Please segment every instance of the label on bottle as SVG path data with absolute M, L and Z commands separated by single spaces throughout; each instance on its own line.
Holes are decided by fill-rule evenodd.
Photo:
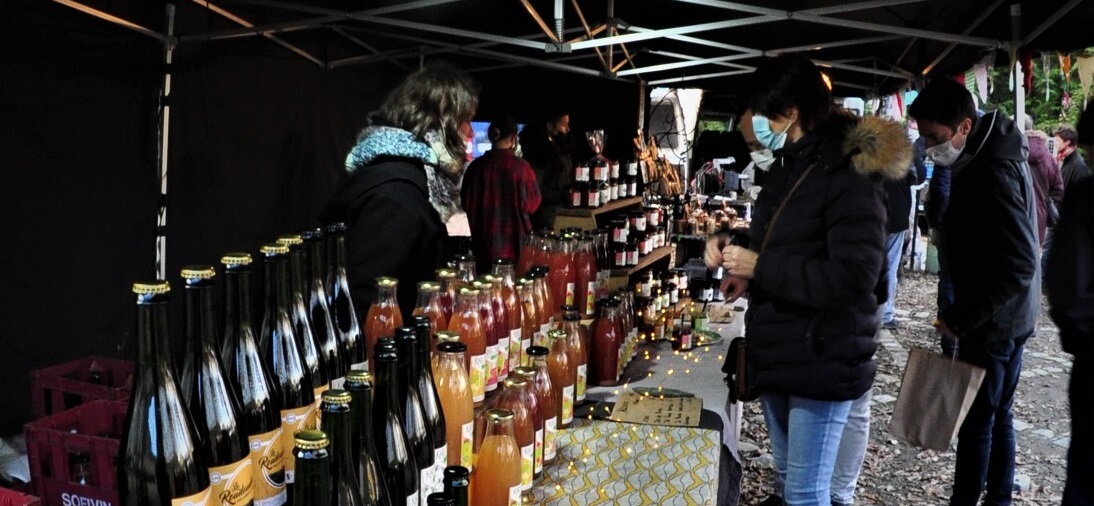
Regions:
M 631 180 L 627 185 L 628 189 L 627 191 L 629 196 L 636 196 L 637 194 L 637 185 L 636 181 Z
M 619 268 L 626 267 L 627 261 L 626 256 L 626 252 L 621 249 L 615 251 L 614 260 L 614 266 Z
M 485 364 L 484 362 L 486 380 L 485 391 L 492 391 L 496 389 L 498 385 L 498 376 L 499 372 L 498 363 L 498 349 L 497 345 L 490 345 L 486 347 Z
M 345 379 L 344 376 L 332 380 L 330 384 L 330 389 L 344 389 L 344 383 Z
M 474 432 L 474 422 L 470 421 L 461 427 L 461 437 L 460 460 L 459 465 L 468 469 L 469 471 L 472 470 L 472 456 Z
M 593 178 L 598 181 L 606 179 L 605 175 L 606 167 L 600 166 L 595 166 L 593 174 Z
M 509 488 L 508 497 L 508 506 L 522 506 L 521 495 L 522 490 L 522 486 L 519 484 Z
M 576 369 L 575 396 L 577 402 L 584 401 L 586 397 L 587 377 L 587 364 L 579 364 Z
M 544 457 L 545 461 L 550 461 L 555 458 L 557 450 L 557 417 L 551 417 L 545 420 Z
M 250 504 L 254 499 L 253 486 L 253 466 L 250 458 L 245 458 L 227 465 L 209 468 L 209 473 L 212 495 L 217 504 L 228 506 Z
M 285 483 L 294 483 L 295 472 L 295 457 L 293 456 L 294 440 L 293 436 L 298 431 L 306 429 L 309 423 L 314 428 L 315 420 L 315 405 L 310 403 L 305 406 L 297 408 L 281 410 L 282 428 L 282 440 L 285 458 Z
M 540 331 L 537 337 L 538 339 L 536 346 L 546 346 L 546 341 L 550 331 L 551 331 L 551 323 L 546 323 L 541 326 Z
M 635 267 L 638 263 L 639 255 L 637 248 L 636 248 L 628 252 L 629 255 L 628 264 Z
M 544 450 L 544 429 L 538 429 L 535 433 L 534 460 L 534 473 L 539 473 L 543 470 Z
M 416 490 L 414 493 L 407 497 L 407 503 L 406 501 L 407 506 L 420 506 L 419 499 L 419 494 Z
M 707 302 L 712 301 L 714 297 L 714 289 L 709 287 L 703 289 L 702 294 L 702 301 Z
M 508 377 L 509 367 L 510 337 L 502 337 L 504 338 L 499 338 L 497 348 L 496 367 L 499 382 L 503 381 Z
M 420 471 L 418 497 L 428 497 L 429 494 L 432 493 L 433 475 L 435 468 L 434 466 L 427 466 Z
M 570 385 L 562 388 L 562 400 L 561 398 L 562 408 L 561 415 L 563 424 L 570 424 L 573 420 L 574 394 L 574 385 Z
M 599 196 L 600 202 L 603 204 L 607 204 L 610 200 L 610 192 L 609 187 L 605 186 L 605 187 L 601 188 Z
M 171 499 L 171 506 L 208 506 L 212 504 L 210 500 L 212 496 L 212 489 L 207 487 L 206 489 L 196 494 L 180 498 L 175 498 Z
M 367 358 L 365 361 L 357 363 L 351 364 L 350 369 L 367 370 L 371 371 Z
M 619 187 L 618 185 L 614 184 L 613 183 L 610 187 L 609 195 L 611 200 L 616 200 L 620 197 L 618 193 Z
M 589 207 L 600 207 L 600 193 L 598 189 L 588 191 L 588 203 Z
M 588 182 L 590 174 L 589 167 L 585 166 L 581 166 L 577 168 L 576 167 L 575 180 L 579 182 Z
M 317 388 L 313 389 L 315 397 L 315 404 L 313 420 L 312 424 L 307 429 L 315 429 L 321 426 L 320 421 L 322 414 L 320 407 L 321 407 L 322 394 L 329 389 L 329 383 L 328 385 L 324 385 Z
M 439 492 L 443 491 L 443 486 L 442 482 L 443 476 L 443 471 L 448 465 L 448 448 L 447 444 L 445 444 L 439 448 L 436 448 L 434 452 L 434 472 L 432 486 L 434 492 Z
M 521 330 L 520 328 L 510 330 L 509 342 L 510 344 L 508 359 L 509 363 L 508 368 L 510 370 L 523 364 L 519 363 L 522 349 Z
M 283 428 L 279 427 L 269 432 L 251 435 L 248 438 L 253 479 L 252 486 L 255 506 L 279 506 L 287 503 L 287 495 L 284 474 L 284 446 L 282 442 Z
M 521 490 L 529 490 L 532 488 L 532 484 L 534 471 L 534 466 L 535 444 L 530 444 L 525 446 L 521 447 Z
M 486 355 L 473 355 L 471 358 L 471 366 L 470 377 L 472 396 L 473 402 L 480 402 L 484 400 L 487 375 L 486 359 Z
M 571 282 L 566 284 L 566 293 L 565 297 L 566 305 L 573 305 L 574 303 L 575 293 L 576 289 L 575 284 Z
M 692 334 L 690 330 L 686 330 L 681 332 L 680 339 L 680 350 L 691 350 L 693 347 L 692 338 Z
M 527 349 L 532 346 L 532 339 L 521 339 L 521 348 L 522 352 L 519 356 L 521 357 L 521 366 L 528 366 L 530 362 L 529 357 L 526 352 Z M 535 335 L 538 337 L 538 334 Z
M 589 281 L 585 290 L 585 295 L 584 299 L 585 305 L 585 314 L 586 316 L 595 314 L 595 306 L 597 291 L 597 285 L 596 281 Z

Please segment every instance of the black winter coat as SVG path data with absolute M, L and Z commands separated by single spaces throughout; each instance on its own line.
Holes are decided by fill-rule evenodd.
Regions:
M 1033 332 L 1040 308 L 1038 256 L 1039 244 L 1036 229 L 1036 206 L 1028 163 L 1028 148 L 1023 134 L 1010 119 L 999 113 L 989 113 L 978 119 L 969 136 L 963 152 L 951 169 L 951 188 L 948 208 L 943 218 L 943 231 L 954 290 L 954 304 L 942 312 L 941 318 L 963 341 L 998 342 L 1029 336 Z
M 385 276 L 399 279 L 397 297 L 404 322 L 408 322 L 416 302 L 417 282 L 435 280 L 435 270 L 444 264 L 455 250 L 454 244 L 439 216 L 429 202 L 426 174 L 420 162 L 407 159 L 388 157 L 354 171 L 333 198 L 323 216 L 325 222 L 344 221 L 346 225 L 347 274 L 353 299 L 361 316 L 366 314 L 375 293 L 375 278 Z
M 1052 317 L 1059 329 L 1063 350 L 1076 356 L 1094 357 L 1094 178 L 1087 178 L 1074 184 L 1068 191 L 1067 197 L 1060 212 L 1060 220 L 1054 231 L 1054 241 L 1047 263 L 1045 277 Z
M 782 151 L 756 204 L 756 211 L 751 226 L 751 248 L 759 252 L 746 320 L 750 384 L 760 391 L 783 393 L 821 400 L 853 400 L 871 388 L 876 368 L 873 358 L 876 349 L 878 286 L 883 278 L 886 213 L 882 180 L 903 178 L 911 164 L 911 145 L 899 124 L 875 118 L 860 120 L 838 115 Z M 816 166 L 789 200 L 773 229 L 768 230 L 770 219 L 784 196 L 810 165 Z M 771 234 L 766 247 L 761 250 L 766 234 Z

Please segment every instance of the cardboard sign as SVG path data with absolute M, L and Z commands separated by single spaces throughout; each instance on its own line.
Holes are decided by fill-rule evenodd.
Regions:
M 614 421 L 633 423 L 685 427 L 698 427 L 702 408 L 702 399 L 695 397 L 673 397 L 647 396 L 631 392 L 627 392 L 621 395 L 612 412 L 610 419 Z

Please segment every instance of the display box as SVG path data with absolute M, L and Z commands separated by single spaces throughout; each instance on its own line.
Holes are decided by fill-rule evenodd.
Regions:
M 76 407 L 92 400 L 124 401 L 128 399 L 130 392 L 134 370 L 134 362 L 105 357 L 92 356 L 38 370 L 31 372 L 31 380 L 32 416 L 38 418 Z
M 41 498 L 43 506 L 64 506 L 76 504 L 91 504 L 105 506 L 118 506 L 116 466 L 120 439 L 123 432 L 127 407 L 127 402 L 94 400 L 72 409 L 63 411 L 24 425 L 33 492 Z
M 0 487 L 0 506 L 39 506 L 43 503 L 37 497 L 21 493 L 17 491 Z

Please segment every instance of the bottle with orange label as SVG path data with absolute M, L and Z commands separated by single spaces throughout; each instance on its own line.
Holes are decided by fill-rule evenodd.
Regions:
M 514 430 L 514 415 L 512 411 L 501 409 L 493 409 L 486 412 L 486 427 L 484 440 L 480 448 L 478 463 L 472 472 L 471 503 L 477 506 L 518 506 L 522 504 L 521 495 L 521 456 Z
M 495 358 L 495 364 L 498 386 L 508 377 L 509 338 L 510 334 L 509 318 L 503 294 L 503 281 L 501 277 L 493 274 L 483 274 L 483 279 L 490 283 L 491 287 L 490 293 L 494 318 L 494 331 L 497 343 Z
M 514 434 L 520 453 L 521 489 L 523 493 L 529 493 L 532 487 L 534 472 L 536 437 L 534 418 L 531 407 L 527 405 L 525 393 L 528 388 L 527 379 L 514 375 L 503 383 L 503 389 L 497 399 L 496 408 L 508 410 L 514 413 Z
M 497 354 L 498 336 L 492 296 L 493 283 L 482 277 L 472 282 L 472 286 L 479 292 L 478 304 L 485 338 L 485 382 L 484 391 L 491 394 L 498 388 Z
M 474 426 L 474 406 L 464 358 L 467 348 L 463 342 L 442 342 L 437 345 L 436 362 L 433 372 L 444 418 L 447 449 L 447 466 L 453 465 L 472 468 L 472 458 Z
M 290 501 L 293 493 L 292 486 L 294 479 L 293 439 L 289 436 L 300 430 L 316 427 L 316 408 L 311 378 L 295 337 L 289 311 L 289 287 L 286 261 L 289 249 L 282 245 L 268 244 L 261 247 L 261 252 L 264 256 L 266 310 L 259 343 L 264 361 L 270 370 L 281 401 L 282 441 L 285 460 L 285 480 Z
M 136 328 L 138 357 L 133 386 L 120 446 L 118 470 L 118 495 L 123 506 L 180 505 L 189 502 L 196 505 L 209 505 L 211 494 L 205 457 L 200 449 L 198 435 L 180 396 L 170 355 L 167 318 L 169 285 L 165 280 L 133 284 L 133 291 L 137 296 L 137 323 Z M 169 440 L 165 440 L 163 434 L 170 434 Z
M 233 391 L 239 398 L 241 410 L 240 422 L 247 439 L 253 476 L 252 485 L 255 506 L 279 506 L 287 503 L 285 483 L 285 459 L 279 402 L 273 377 L 265 363 L 261 360 L 252 325 L 250 307 L 250 268 L 253 259 L 248 253 L 229 253 L 220 258 L 225 271 L 225 291 L 224 295 L 226 370 Z
M 217 338 L 213 321 L 213 278 L 216 272 L 212 266 L 196 265 L 183 268 L 181 274 L 185 284 L 185 331 L 189 354 L 183 372 L 182 394 L 193 420 L 208 467 L 212 496 L 219 504 L 249 506 L 253 504 L 253 464 L 249 456 L 248 442 L 240 421 L 240 408 L 238 398 L 230 387 L 219 358 L 214 350 Z
M 449 323 L 449 330 L 459 333 L 461 343 L 465 344 L 467 348 L 468 373 L 470 378 L 471 391 L 473 400 L 477 406 L 484 402 L 487 370 L 486 365 L 486 340 L 485 331 L 479 307 L 479 291 L 466 287 L 461 289 L 457 299 L 457 306 Z
M 523 388 L 518 385 L 517 391 L 520 397 L 520 401 L 528 410 L 534 434 L 533 461 L 533 480 L 537 480 L 541 477 L 543 468 L 543 456 L 545 437 L 544 413 L 542 413 L 539 400 L 535 390 L 535 370 L 530 367 L 521 366 L 514 369 L 512 377 L 525 381 Z
M 396 294 L 398 286 L 398 279 L 387 277 L 380 277 L 375 280 L 375 296 L 365 318 L 365 349 L 367 354 L 366 361 L 373 355 L 377 340 L 383 337 L 394 337 L 396 328 L 403 326 L 402 315 L 396 299 Z
M 519 292 L 516 282 L 516 275 L 512 260 L 499 259 L 494 262 L 494 273 L 500 280 L 501 294 L 508 322 L 508 350 L 506 354 L 506 364 L 505 369 L 506 377 L 511 370 L 520 365 L 522 322 L 522 310 Z
M 559 396 L 559 428 L 564 429 L 569 427 L 573 421 L 574 391 L 576 376 L 576 371 L 572 363 L 567 334 L 558 330 L 552 330 L 548 335 L 550 353 L 547 358 L 548 370 L 553 384 Z
M 575 371 L 574 400 L 575 406 L 583 404 L 586 398 L 588 364 L 588 330 L 581 324 L 579 314 L 575 306 L 563 306 L 563 320 L 559 327 L 566 335 L 571 364 Z
M 554 461 L 557 453 L 557 437 L 559 414 L 560 396 L 549 374 L 547 357 L 549 353 L 548 347 L 534 346 L 527 350 L 532 365 L 528 368 L 534 371 L 532 379 L 533 389 L 536 395 L 544 421 L 544 439 L 543 462 L 546 464 Z

